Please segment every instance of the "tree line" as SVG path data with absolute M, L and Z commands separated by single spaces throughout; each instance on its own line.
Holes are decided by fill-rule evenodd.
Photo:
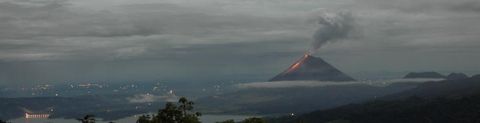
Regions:
M 157 113 L 155 114 L 146 114 L 139 116 L 136 122 L 137 123 L 201 123 L 200 119 L 199 118 L 202 114 L 198 112 L 193 111 L 195 102 L 191 101 L 184 97 L 181 97 L 176 103 L 172 102 L 168 102 L 166 103 L 164 108 L 163 109 L 159 109 Z M 80 118 L 76 119 L 82 123 L 95 123 L 96 121 L 95 116 L 93 115 L 87 115 L 82 118 Z M 266 123 L 266 122 L 263 118 L 251 117 L 253 118 L 248 118 L 238 123 Z M 232 119 L 229 120 L 221 121 L 215 123 L 234 123 L 236 122 Z M 112 123 L 114 122 L 109 122 Z

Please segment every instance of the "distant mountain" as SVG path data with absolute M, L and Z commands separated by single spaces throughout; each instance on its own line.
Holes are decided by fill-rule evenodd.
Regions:
M 408 73 L 404 78 L 407 78 L 405 79 L 410 78 L 445 78 L 447 77 L 439 73 L 435 72 L 410 72 L 412 73 Z
M 449 73 L 451 74 L 447 75 L 446 79 L 448 80 L 452 80 L 465 79 L 470 77 L 463 73 Z
M 270 81 L 280 81 L 303 80 L 326 81 L 354 81 L 354 79 L 337 69 L 333 66 L 323 60 L 323 59 L 319 58 L 306 54 L 301 58 L 289 67 L 288 69 L 269 80 Z

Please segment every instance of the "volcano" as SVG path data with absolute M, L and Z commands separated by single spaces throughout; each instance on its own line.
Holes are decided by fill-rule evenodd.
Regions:
M 305 54 L 305 55 L 289 67 L 288 69 L 269 80 L 270 81 L 290 81 L 298 80 L 321 81 L 355 81 L 353 78 L 345 74 L 320 58 Z

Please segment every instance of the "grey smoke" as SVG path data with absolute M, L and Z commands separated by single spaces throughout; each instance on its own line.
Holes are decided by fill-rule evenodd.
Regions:
M 317 18 L 317 22 L 320 26 L 316 31 L 313 37 L 314 40 L 312 44 L 312 48 L 309 52 L 313 52 L 317 50 L 326 44 L 329 43 L 337 41 L 341 39 L 347 38 L 349 34 L 352 30 L 354 26 L 354 19 L 351 12 L 342 12 L 334 13 L 324 12 Z

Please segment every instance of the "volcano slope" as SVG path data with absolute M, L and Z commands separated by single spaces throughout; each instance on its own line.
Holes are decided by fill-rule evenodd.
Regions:
M 289 67 L 288 69 L 269 80 L 270 81 L 292 81 L 299 80 L 320 81 L 355 81 L 353 78 L 347 75 L 328 63 L 323 60 L 323 59 L 306 54 L 305 55 Z

